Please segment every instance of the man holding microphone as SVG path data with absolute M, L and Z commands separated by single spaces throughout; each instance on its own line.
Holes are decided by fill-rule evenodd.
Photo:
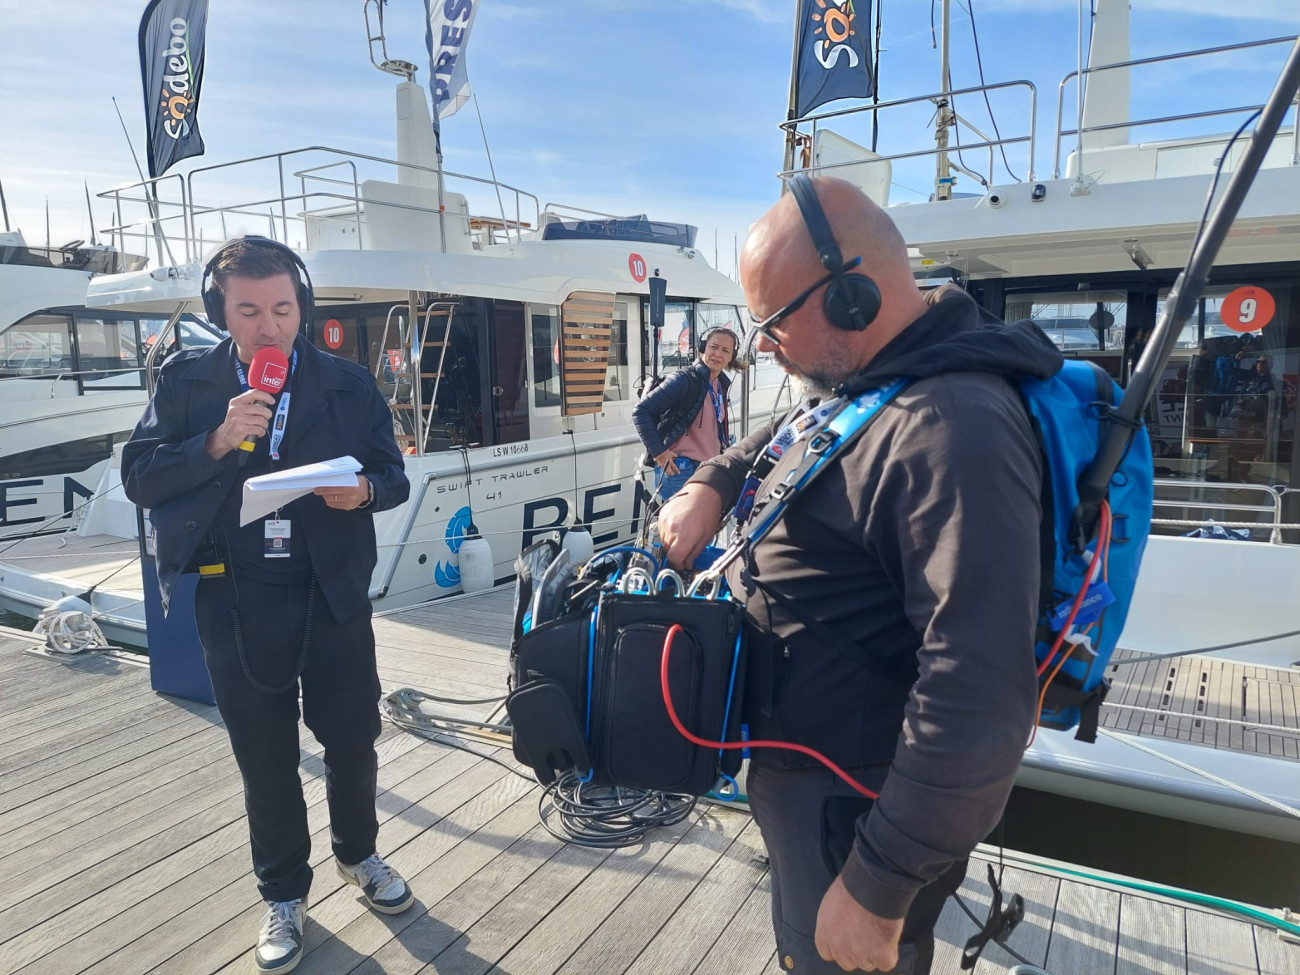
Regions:
M 409 485 L 392 432 L 391 415 L 370 374 L 355 364 L 320 352 L 299 331 L 311 320 L 313 297 L 305 266 L 292 249 L 265 238 L 247 237 L 227 243 L 205 267 L 203 298 L 209 319 L 231 335 L 213 349 L 180 353 L 164 364 L 153 398 L 123 451 L 122 478 L 128 498 L 151 511 L 164 609 L 181 573 L 199 571 L 195 619 L 219 708 L 243 779 L 255 874 L 267 909 L 255 957 L 259 972 L 288 972 L 301 958 L 306 899 L 312 878 L 307 813 L 299 777 L 299 686 L 303 719 L 324 748 L 333 852 L 341 878 L 361 888 L 368 906 L 384 914 L 404 911 L 414 899 L 404 880 L 377 855 L 376 787 L 379 688 L 368 588 L 377 557 L 372 513 L 397 506 L 409 497 Z M 323 488 L 241 528 L 242 484 L 248 477 L 346 455 L 363 464 L 353 486 Z

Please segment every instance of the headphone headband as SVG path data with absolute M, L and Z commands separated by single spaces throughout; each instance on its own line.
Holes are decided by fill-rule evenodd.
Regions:
M 818 199 L 810 178 L 802 171 L 791 176 L 789 185 L 822 264 L 827 271 L 839 276 L 844 262 L 842 254 Z
M 788 184 L 822 265 L 831 277 L 823 301 L 823 311 L 828 322 L 834 327 L 847 331 L 862 331 L 878 316 L 881 302 L 879 288 L 868 275 L 855 271 L 847 273 L 842 253 L 818 198 L 811 178 L 804 172 L 796 172 L 790 179 Z

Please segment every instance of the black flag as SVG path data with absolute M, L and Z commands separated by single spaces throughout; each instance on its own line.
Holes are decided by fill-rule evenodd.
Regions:
M 869 2 L 856 3 L 852 0 L 801 0 L 799 8 L 799 30 L 795 55 L 797 60 L 796 95 L 792 100 L 797 117 L 803 117 L 823 103 L 846 97 L 870 97 L 875 90 L 869 53 L 870 18 Z
M 204 63 L 204 46 L 208 0 L 149 0 L 138 31 L 148 139 L 148 165 L 150 177 L 158 177 L 178 160 L 204 153 L 204 144 L 198 128 L 197 113 Z

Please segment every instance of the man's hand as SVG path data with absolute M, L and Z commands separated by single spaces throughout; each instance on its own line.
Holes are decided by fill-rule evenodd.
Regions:
M 674 496 L 662 509 L 658 518 L 658 529 L 670 565 L 678 569 L 688 569 L 717 533 L 722 513 L 722 499 L 716 490 L 704 484 L 689 484 Z
M 663 470 L 666 475 L 674 476 L 680 472 L 675 464 L 675 460 L 678 454 L 670 449 L 666 449 L 662 454 L 658 455 L 654 458 L 655 464 Z
M 367 502 L 370 496 L 370 485 L 367 478 L 362 475 L 356 475 L 357 483 L 351 487 L 317 487 L 312 493 L 323 498 L 328 507 L 340 510 L 352 510 Z
M 847 890 L 838 876 L 823 898 L 817 915 L 815 943 L 820 956 L 847 971 L 871 971 L 888 972 L 898 964 L 900 938 L 904 920 L 880 918 L 861 906 Z
M 226 417 L 220 426 L 208 434 L 205 443 L 205 448 L 212 460 L 219 460 L 249 437 L 258 438 L 266 435 L 272 415 L 270 407 L 275 403 L 273 396 L 261 390 L 251 389 L 230 400 Z

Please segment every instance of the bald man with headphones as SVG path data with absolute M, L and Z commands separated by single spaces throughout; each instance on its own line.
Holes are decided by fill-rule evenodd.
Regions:
M 247 237 L 221 247 L 203 272 L 203 300 L 209 319 L 230 336 L 212 349 L 181 352 L 164 363 L 154 395 L 123 451 L 122 478 L 128 498 L 150 511 L 165 612 L 181 573 L 200 573 L 194 613 L 212 685 L 243 781 L 255 875 L 267 907 L 254 960 L 260 972 L 288 972 L 301 960 L 307 895 L 312 879 L 310 834 L 299 772 L 299 691 L 303 719 L 324 748 L 332 845 L 340 878 L 359 887 L 369 908 L 388 915 L 405 910 L 414 899 L 404 880 L 376 853 L 376 740 L 381 730 L 369 584 L 378 557 L 372 514 L 406 502 L 410 491 L 386 403 L 366 369 L 317 349 L 308 338 L 314 299 L 306 266 L 290 248 L 265 238 Z M 319 489 L 266 518 L 240 525 L 242 486 L 249 477 L 342 456 L 352 456 L 363 465 L 353 484 Z M 279 353 L 279 392 L 259 389 L 253 363 Z
M 746 790 L 770 856 L 778 961 L 787 971 L 825 975 L 843 970 L 930 972 L 935 927 L 945 901 L 965 877 L 967 857 L 1001 816 L 1035 718 L 1036 694 L 1033 641 L 1039 580 L 1040 457 L 1030 422 L 1010 377 L 1053 375 L 1060 355 L 1032 321 L 1003 326 L 954 285 L 927 296 L 915 284 L 904 243 L 889 217 L 848 181 L 800 176 L 750 233 L 740 259 L 741 278 L 763 352 L 771 352 L 804 396 L 797 409 L 703 465 L 660 514 L 659 527 L 671 564 L 688 567 L 757 479 L 754 509 L 761 510 L 809 453 L 834 449 L 819 434 L 839 403 L 865 413 L 868 391 L 894 390 L 857 437 L 835 451 L 823 474 L 797 495 L 769 534 L 726 572 L 728 581 L 765 637 L 750 643 L 744 711 L 751 740 L 774 739 L 810 746 L 835 761 L 880 798 L 868 800 L 814 762 L 792 752 L 755 748 Z

